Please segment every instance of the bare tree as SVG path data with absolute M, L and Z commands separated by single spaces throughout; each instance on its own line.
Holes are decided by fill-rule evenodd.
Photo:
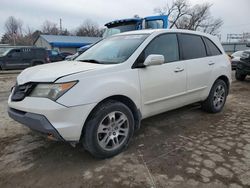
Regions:
M 42 27 L 42 33 L 47 34 L 55 35 L 59 35 L 60 33 L 60 32 L 59 28 L 58 28 L 56 23 L 46 20 L 43 24 Z
M 81 26 L 76 29 L 75 34 L 78 36 L 83 36 L 96 37 L 100 37 L 102 34 L 102 30 L 99 28 L 98 24 L 94 22 L 89 19 L 87 20 L 85 20 Z
M 18 39 L 22 37 L 22 21 L 12 16 L 8 17 L 6 21 L 4 27 L 5 25 L 5 34 L 4 36 L 5 42 L 11 44 L 16 45 Z
M 17 34 L 21 35 L 22 33 L 22 26 L 23 24 L 21 20 L 19 19 L 14 18 L 16 17 L 11 16 L 9 17 L 8 17 L 5 23 L 5 29 L 6 33 L 11 34 Z
M 188 1 L 189 0 L 174 0 L 171 4 L 167 4 L 167 5 L 163 7 L 157 8 L 153 11 L 161 15 L 168 15 L 170 24 L 169 28 L 177 28 L 182 29 L 197 30 L 205 32 L 212 34 L 217 34 L 219 30 L 223 23 L 224 22 L 220 19 L 215 19 L 211 16 L 210 9 L 212 5 L 213 4 L 205 3 L 199 5 L 191 6 Z
M 167 2 L 166 6 L 162 7 L 155 8 L 154 11 L 155 12 L 161 15 L 167 15 L 169 19 L 170 24 L 169 28 L 173 28 L 176 24 L 177 21 L 185 15 L 187 15 L 189 11 L 189 7 L 190 7 L 187 1 L 188 0 L 176 0 L 171 3 L 173 4 L 168 4 Z

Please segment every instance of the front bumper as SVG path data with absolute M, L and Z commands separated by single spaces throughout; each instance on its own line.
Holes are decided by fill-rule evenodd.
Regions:
M 70 142 L 79 142 L 81 135 L 83 126 L 89 114 L 96 104 L 94 103 L 76 106 L 65 106 L 46 98 L 30 97 L 26 97 L 21 101 L 11 101 L 11 95 L 8 101 L 9 111 L 10 117 L 19 122 L 35 130 L 39 131 L 43 133 L 50 133 L 57 138 Z
M 11 118 L 20 123 L 27 126 L 28 127 L 33 130 L 46 134 L 46 135 L 54 138 L 59 141 L 64 141 L 64 140 L 61 136 L 48 120 L 45 116 L 38 114 L 28 112 L 24 112 L 19 110 L 16 110 L 12 108 L 8 108 L 8 113 Z

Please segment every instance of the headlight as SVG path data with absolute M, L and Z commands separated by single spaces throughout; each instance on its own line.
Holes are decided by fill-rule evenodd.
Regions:
M 72 81 L 74 82 L 60 83 L 53 83 L 45 84 L 41 83 L 37 85 L 31 93 L 30 96 L 35 97 L 43 97 L 48 98 L 55 101 L 56 100 L 66 92 L 74 86 L 77 82 L 78 81 Z

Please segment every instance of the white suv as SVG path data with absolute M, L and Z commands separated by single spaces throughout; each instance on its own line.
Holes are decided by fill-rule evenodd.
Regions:
M 201 102 L 203 110 L 213 113 L 220 112 L 224 106 L 231 82 L 231 64 L 220 43 L 215 37 L 203 33 L 183 30 L 151 30 L 135 31 L 119 34 L 103 40 L 93 46 L 75 60 L 71 62 L 62 62 L 38 66 L 26 69 L 17 77 L 17 83 L 13 89 L 8 101 L 10 117 L 34 130 L 44 133 L 49 137 L 73 143 L 81 142 L 88 151 L 96 157 L 103 158 L 114 156 L 122 151 L 128 144 L 135 130 L 139 128 L 141 119 L 186 105 L 195 102 Z

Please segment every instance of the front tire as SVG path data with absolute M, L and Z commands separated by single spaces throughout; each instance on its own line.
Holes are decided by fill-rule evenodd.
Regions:
M 246 76 L 246 75 L 240 73 L 240 71 L 236 69 L 235 76 L 236 80 L 243 81 L 245 80 Z
M 223 80 L 219 79 L 217 80 L 216 80 L 210 91 L 208 98 L 202 103 L 202 109 L 207 112 L 212 113 L 216 113 L 220 112 L 223 108 L 226 101 L 226 100 L 228 93 L 228 88 L 226 84 Z
M 134 132 L 134 118 L 132 113 L 130 109 L 124 104 L 120 102 L 115 101 L 110 101 L 105 102 L 97 107 L 91 115 L 84 128 L 83 143 L 85 149 L 89 151 L 94 157 L 99 158 L 108 158 L 116 155 L 123 151 L 127 146 Z

